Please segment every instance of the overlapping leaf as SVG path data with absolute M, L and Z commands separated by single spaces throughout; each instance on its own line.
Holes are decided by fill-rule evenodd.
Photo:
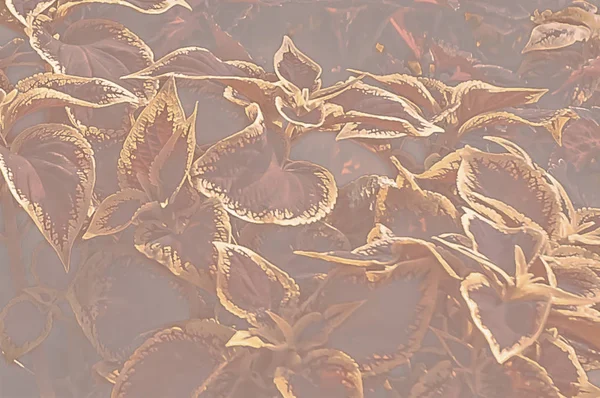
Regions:
M 100 355 L 106 360 L 119 361 L 127 359 L 134 350 L 145 341 L 148 333 L 200 315 L 204 304 L 196 289 L 177 278 L 159 264 L 148 260 L 143 255 L 136 252 L 121 252 L 117 249 L 96 253 L 82 266 L 69 290 L 68 298 L 77 320 L 86 336 Z
M 470 147 L 463 155 L 463 160 L 460 167 L 457 179 L 458 190 L 462 198 L 474 209 L 496 222 L 512 227 L 531 223 L 542 228 L 552 236 L 559 234 L 561 221 L 560 213 L 562 209 L 559 195 L 555 189 L 547 183 L 542 171 L 531 166 L 521 157 L 510 154 L 499 154 L 485 153 Z
M 328 282 L 317 301 L 317 306 L 323 310 L 338 303 L 364 301 L 342 324 L 329 335 L 328 347 L 344 351 L 357 361 L 364 375 L 368 375 L 380 373 L 406 362 L 419 347 L 428 327 L 434 309 L 440 277 L 444 271 L 439 259 L 435 256 L 424 242 L 408 239 L 396 249 L 396 254 L 401 260 L 392 261 L 393 266 L 383 272 L 360 269 L 347 273 L 343 273 Z M 364 262 L 368 261 L 369 253 L 358 254 Z M 402 308 L 393 303 L 404 303 Z M 338 257 L 342 263 L 345 259 Z M 347 262 L 354 263 L 354 259 Z
M 205 195 L 218 198 L 231 214 L 246 221 L 258 223 L 273 223 L 281 225 L 295 225 L 311 223 L 324 217 L 334 206 L 337 196 L 337 189 L 334 179 L 328 170 L 308 162 L 287 160 L 286 142 L 276 133 L 266 129 L 263 116 L 258 107 L 254 105 L 255 119 L 247 128 L 236 134 L 219 142 L 207 150 L 193 165 L 190 173 L 191 181 L 195 188 Z
M 201 203 L 198 198 L 196 203 L 191 204 L 192 210 L 190 220 L 182 220 L 180 224 L 169 226 L 159 219 L 153 219 L 143 222 L 137 227 L 134 240 L 136 248 L 148 257 L 157 261 L 168 268 L 171 272 L 197 285 L 205 287 L 209 291 L 213 289 L 217 271 L 218 253 L 211 242 L 222 242 L 229 243 L 231 234 L 231 227 L 228 214 L 217 199 L 209 199 Z
M 92 149 L 89 143 L 73 127 L 57 124 L 42 124 L 30 128 L 22 132 L 12 143 L 10 148 L 0 147 L 0 169 L 15 199 L 25 209 L 44 236 L 57 252 L 68 272 L 71 248 L 85 221 L 91 201 L 96 172 Z
M 193 396 L 194 392 L 210 379 L 215 369 L 221 365 L 226 364 L 231 355 L 224 350 L 225 344 L 233 334 L 233 330 L 212 320 L 189 321 L 181 327 L 174 327 L 162 330 L 157 333 L 142 344 L 126 362 L 116 381 L 111 397 L 116 398 L 123 398 L 149 396 L 171 396 L 176 397 Z
M 281 367 L 275 370 L 274 382 L 282 396 L 286 398 L 321 397 L 342 398 L 363 398 L 363 384 L 358 366 L 353 359 L 343 352 L 329 349 L 313 350 L 305 356 L 298 370 Z
M 234 314 L 249 321 L 253 325 L 259 325 L 259 319 L 263 316 L 265 311 L 273 311 L 280 314 L 293 308 L 297 303 L 299 295 L 299 289 L 295 282 L 288 274 L 250 250 L 244 247 L 221 242 L 214 242 L 218 255 L 217 293 L 222 305 Z

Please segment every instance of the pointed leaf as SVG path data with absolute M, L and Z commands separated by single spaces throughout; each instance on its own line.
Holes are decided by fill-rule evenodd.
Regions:
M 100 108 L 116 104 L 128 103 L 134 104 L 139 101 L 131 92 L 107 80 L 98 78 L 88 78 L 50 73 L 36 75 L 23 79 L 16 84 L 15 88 L 6 98 L 3 105 L 6 109 L 2 114 L 2 124 L 6 132 L 21 117 L 45 108 L 70 106 L 74 105 L 89 108 Z
M 560 216 L 562 208 L 560 197 L 555 189 L 546 182 L 544 171 L 529 165 L 520 157 L 509 154 L 499 154 L 485 153 L 470 147 L 463 155 L 463 161 L 460 167 L 457 180 L 458 191 L 463 199 L 474 209 L 494 221 L 511 227 L 529 224 L 540 227 L 553 237 L 560 233 L 562 220 Z
M 300 293 L 295 281 L 284 272 L 255 253 L 244 247 L 221 242 L 213 242 L 219 254 L 217 280 L 217 294 L 223 306 L 231 312 L 255 325 L 259 325 L 259 320 L 267 310 L 276 311 L 281 311 L 295 306 Z
M 574 397 L 580 394 L 588 383 L 587 375 L 581 365 L 573 348 L 563 337 L 546 332 L 540 336 L 539 343 L 539 355 L 535 358 L 537 363 L 544 368 L 556 386 L 563 395 L 567 397 Z
M 395 94 L 406 98 L 431 114 L 439 113 L 441 110 L 440 106 L 423 83 L 417 78 L 413 76 L 404 74 L 376 75 L 366 72 L 349 69 L 349 71 L 353 73 L 364 74 L 370 78 L 384 84 Z
M 546 244 L 546 238 L 544 234 L 537 229 L 525 226 L 518 228 L 508 228 L 497 224 L 469 209 L 465 209 L 466 213 L 462 218 L 462 223 L 467 235 L 472 241 L 474 250 L 483 255 L 509 276 L 514 277 L 517 273 L 514 254 L 515 246 L 519 246 L 525 253 L 525 258 L 528 265 L 532 264 L 540 254 Z
M 557 22 L 548 23 L 536 26 L 532 31 L 530 39 L 522 51 L 522 53 L 527 53 L 533 51 L 560 49 L 581 41 L 586 41 L 591 38 L 592 33 L 590 29 L 584 26 Z
M 558 110 L 546 110 L 548 111 L 532 110 L 496 111 L 480 114 L 473 117 L 464 123 L 459 130 L 458 135 L 461 136 L 472 130 L 499 125 L 505 125 L 522 124 L 534 127 L 544 127 L 549 131 L 556 142 L 560 145 L 562 141 L 562 133 L 564 125 L 570 120 L 578 117 L 576 113 L 569 109 L 560 109 Z
M 535 103 L 549 90 L 545 89 L 523 88 L 507 88 L 495 86 L 491 84 L 475 80 L 471 80 L 457 85 L 452 94 L 452 104 L 458 104 L 458 108 L 454 112 L 460 126 L 471 118 L 479 114 L 504 108 Z
M 11 192 L 19 204 L 25 209 L 44 236 L 57 252 L 68 272 L 71 248 L 85 221 L 91 201 L 95 176 L 95 165 L 91 146 L 73 127 L 57 124 L 41 124 L 27 129 L 20 134 L 13 142 L 10 149 L 0 146 L 0 169 Z
M 550 310 L 551 302 L 550 297 L 545 297 L 517 300 L 506 300 L 501 297 L 488 279 L 481 274 L 472 273 L 461 284 L 461 293 L 467 305 L 474 323 L 485 337 L 494 356 L 499 363 L 503 363 L 512 357 L 518 354 L 534 343 L 544 328 Z
M 219 201 L 215 199 L 209 199 L 200 204 L 194 204 L 195 210 L 190 219 L 179 228 L 175 226 L 167 227 L 159 220 L 150 220 L 142 223 L 136 230 L 134 239 L 136 248 L 149 258 L 155 260 L 166 267 L 174 274 L 180 276 L 189 281 L 208 290 L 213 290 L 217 269 L 218 254 L 212 243 L 216 241 L 229 243 L 231 235 L 231 227 L 228 215 Z
M 318 90 L 321 86 L 321 74 L 322 70 L 320 66 L 306 55 L 296 48 L 289 36 L 284 36 L 282 44 L 274 56 L 274 62 L 275 72 L 279 78 L 290 91 L 301 91 L 306 88 L 311 92 Z
M 137 189 L 127 188 L 109 196 L 100 204 L 94 213 L 91 221 L 86 232 L 82 239 L 89 239 L 97 236 L 110 235 L 122 231 L 132 223 L 136 214 L 144 204 L 148 202 L 147 194 Z
M 221 60 L 208 50 L 204 48 L 196 47 L 184 47 L 176 50 L 164 56 L 149 66 L 141 70 L 127 76 L 121 77 L 124 79 L 143 79 L 152 78 L 156 79 L 169 76 L 183 77 L 196 76 L 246 76 L 242 69 Z
M 186 121 L 185 115 L 178 97 L 174 79 L 169 79 L 136 120 L 124 143 L 118 163 L 118 175 L 120 188 L 133 188 L 144 191 L 146 187 L 144 183 L 152 185 L 151 199 L 164 201 L 174 194 L 184 179 L 188 160 L 191 150 L 190 146 L 195 137 Z M 175 184 L 168 180 L 163 184 L 156 180 L 158 176 L 151 176 L 151 168 L 163 152 L 162 158 L 168 157 L 176 145 L 182 146 L 183 155 L 179 154 L 179 159 L 172 159 L 178 163 L 174 165 L 174 176 Z
M 113 4 L 130 8 L 138 12 L 145 14 L 162 14 L 176 6 L 181 6 L 191 11 L 191 6 L 184 0 L 69 0 L 61 3 L 56 12 L 58 16 L 63 16 L 70 12 L 73 7 L 81 5 L 94 4 Z

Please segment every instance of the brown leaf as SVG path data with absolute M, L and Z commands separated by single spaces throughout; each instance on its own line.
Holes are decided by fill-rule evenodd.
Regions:
M 87 230 L 82 239 L 89 239 L 98 236 L 109 235 L 117 233 L 122 231 L 132 223 L 137 213 L 143 205 L 149 201 L 146 193 L 136 189 L 130 188 L 126 188 L 111 195 L 104 199 L 95 211 Z
M 532 31 L 530 39 L 521 52 L 526 53 L 533 51 L 548 50 L 554 50 L 566 47 L 580 41 L 586 41 L 591 38 L 592 33 L 590 29 L 584 26 L 557 22 L 550 22 L 535 27 Z
M 32 76 L 19 81 L 12 92 L 7 95 L 3 103 L 2 122 L 5 131 L 8 132 L 15 122 L 21 117 L 45 108 L 72 106 L 91 108 L 101 108 L 116 104 L 137 104 L 139 100 L 129 91 L 107 80 L 98 78 L 88 78 L 50 73 L 45 73 Z
M 70 12 L 72 8 L 80 5 L 97 4 L 113 4 L 130 8 L 138 12 L 145 14 L 162 14 L 176 6 L 180 6 L 190 11 L 193 9 L 185 0 L 67 0 L 59 5 L 56 11 L 56 16 L 64 16 Z
M 439 279 L 444 271 L 439 259 L 430 250 L 425 242 L 411 241 L 406 238 L 398 238 L 407 240 L 398 251 L 402 261 L 384 271 L 369 271 L 362 268 L 342 273 L 329 279 L 316 301 L 316 307 L 323 311 L 335 304 L 364 301 L 362 305 L 348 316 L 344 322 L 330 334 L 327 347 L 344 351 L 357 361 L 364 376 L 379 374 L 406 362 L 419 347 L 427 331 L 435 306 Z
M 299 369 L 292 369 L 280 367 L 275 370 L 274 382 L 283 398 L 323 397 L 334 398 L 363 398 L 363 385 L 360 371 L 355 361 L 345 353 L 341 351 L 326 349 L 310 351 L 303 359 Z
M 39 303 L 30 295 L 24 293 L 10 300 L 0 313 L 0 346 L 6 359 L 11 362 L 34 349 L 46 339 L 51 331 L 53 323 L 53 313 L 47 308 Z
M 142 99 L 151 98 L 155 91 L 154 84 L 130 80 L 120 80 L 121 77 L 149 66 L 153 60 L 152 50 L 138 37 L 122 25 L 113 21 L 98 19 L 83 19 L 69 25 L 66 31 L 57 39 L 51 34 L 50 19 L 46 16 L 40 15 L 26 28 L 26 32 L 30 38 L 30 44 L 39 55 L 52 66 L 54 72 L 85 77 L 96 77 L 106 79 L 120 85 L 129 90 Z
M 535 342 L 545 326 L 551 306 L 551 297 L 546 297 L 512 300 L 504 298 L 499 294 L 496 287 L 483 274 L 471 273 L 461 284 L 460 291 L 467 305 L 474 323 L 485 337 L 494 356 L 498 362 L 502 364 L 512 357 L 520 353 Z
M 274 62 L 275 72 L 288 90 L 293 91 L 301 91 L 305 89 L 312 93 L 320 89 L 321 85 L 321 74 L 322 70 L 320 66 L 306 55 L 296 48 L 296 47 L 288 35 L 284 36 L 282 44 L 274 56 Z
M 225 350 L 225 343 L 234 334 L 233 330 L 212 320 L 200 320 L 189 322 L 182 327 L 174 327 L 162 330 L 146 341 L 137 349 L 125 364 L 121 371 L 111 394 L 111 398 L 130 398 L 156 396 L 167 397 L 191 397 L 196 389 L 215 376 L 214 371 L 227 363 L 231 356 Z
M 85 221 L 91 202 L 95 176 L 95 166 L 92 148 L 76 129 L 65 125 L 55 124 L 41 124 L 26 129 L 12 142 L 10 149 L 0 146 L 0 169 L 12 194 L 20 205 L 25 209 L 44 236 L 57 252 L 68 272 L 71 248 Z
M 192 204 L 194 209 L 192 217 L 180 226 L 166 226 L 162 220 L 151 220 L 141 223 L 136 230 L 134 240 L 136 248 L 149 258 L 155 260 L 169 269 L 172 273 L 208 290 L 213 290 L 217 271 L 218 253 L 211 242 L 222 242 L 229 243 L 231 236 L 231 227 L 228 214 L 217 199 L 209 199 L 201 203 Z
M 455 115 L 457 124 L 460 126 L 476 115 L 504 108 L 535 103 L 549 90 L 545 89 L 523 88 L 514 87 L 508 88 L 495 86 L 491 84 L 475 80 L 471 80 L 457 85 L 452 93 L 451 105 L 452 104 L 458 107 L 450 113 Z
M 85 335 L 102 358 L 111 361 L 122 361 L 128 358 L 136 348 L 144 342 L 149 332 L 168 327 L 190 318 L 199 317 L 204 314 L 204 302 L 196 288 L 177 278 L 162 266 L 148 259 L 137 251 L 124 252 L 122 248 L 109 246 L 91 256 L 82 266 L 70 287 L 67 297 L 79 324 Z
M 281 314 L 281 311 L 292 308 L 296 305 L 300 292 L 295 282 L 288 274 L 250 250 L 244 247 L 221 242 L 213 242 L 218 252 L 217 294 L 222 304 L 227 310 L 240 317 L 247 320 L 253 325 L 258 326 L 259 320 L 267 310 Z
M 473 148 L 465 148 L 457 180 L 458 191 L 463 199 L 475 210 L 496 222 L 511 227 L 530 224 L 546 231 L 552 237 L 560 235 L 562 220 L 560 216 L 562 208 L 560 197 L 556 190 L 546 182 L 545 172 L 528 164 L 522 157 L 511 154 L 496 154 L 482 152 Z
M 55 3 L 55 0 L 48 0 L 44 1 L 38 0 L 31 1 L 21 0 L 6 0 L 6 7 L 10 12 L 19 22 L 25 26 L 29 26 L 28 18 L 34 18 L 45 11 Z
M 307 224 L 323 218 L 334 206 L 337 196 L 337 188 L 330 172 L 326 169 L 308 162 L 287 160 L 287 152 L 279 148 L 287 145 L 277 134 L 266 130 L 263 116 L 258 107 L 253 105 L 256 115 L 254 122 L 242 131 L 213 145 L 193 165 L 190 175 L 193 186 L 206 196 L 219 198 L 230 213 L 243 220 L 256 223 L 272 223 L 282 225 L 292 225 Z
M 118 165 L 119 185 L 123 188 L 134 188 L 146 192 L 150 199 L 166 203 L 176 195 L 186 178 L 190 167 L 195 148 L 195 115 L 188 123 L 178 97 L 174 79 L 170 78 L 163 86 L 159 92 L 144 109 L 138 117 L 123 145 Z

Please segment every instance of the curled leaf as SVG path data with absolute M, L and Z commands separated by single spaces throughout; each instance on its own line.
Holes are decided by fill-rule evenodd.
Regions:
M 557 22 L 550 22 L 535 27 L 532 31 L 530 39 L 522 51 L 522 53 L 527 53 L 533 51 L 560 49 L 581 41 L 586 41 L 591 38 L 592 32 L 588 27 L 580 25 L 575 25 Z

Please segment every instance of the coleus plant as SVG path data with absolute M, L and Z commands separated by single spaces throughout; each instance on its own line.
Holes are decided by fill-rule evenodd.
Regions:
M 546 85 L 518 77 L 511 59 L 496 68 L 467 55 L 467 49 L 488 64 L 509 50 L 527 57 L 569 49 L 593 62 L 597 9 L 585 2 L 575 2 L 561 11 L 534 13 L 533 41 L 520 41 L 532 4 L 497 6 L 484 2 L 386 2 L 382 8 L 370 2 L 315 2 L 309 6 L 325 12 L 303 27 L 293 26 L 268 53 L 273 65 L 258 65 L 238 32 L 265 15 L 308 5 L 300 2 L 247 2 L 234 10 L 231 24 L 218 26 L 228 13 L 213 3 L 106 1 L 21 3 L 7 0 L 0 18 L 20 36 L 0 48 L 1 205 L 0 264 L 8 276 L 0 284 L 0 348 L 7 361 L 0 366 L 0 389 L 6 396 L 36 396 L 21 391 L 36 384 L 40 396 L 309 397 L 598 397 L 594 372 L 599 371 L 600 210 L 582 206 L 572 168 L 560 175 L 563 165 L 593 173 L 593 150 L 575 142 L 578 133 L 594 146 L 594 110 L 569 109 L 547 94 L 548 88 L 576 86 L 575 104 L 590 104 L 594 97 L 594 62 L 565 80 Z M 371 41 L 375 57 L 355 56 L 368 62 L 329 68 L 302 34 L 317 30 L 322 37 L 336 36 L 345 60 L 354 60 L 350 44 L 358 41 L 356 23 L 371 16 L 383 24 Z M 320 134 L 331 155 L 350 142 L 371 153 L 367 161 L 350 151 L 340 174 L 295 152 L 311 134 Z M 190 24 L 200 19 L 210 33 L 205 48 L 174 43 L 139 28 L 150 16 L 172 22 L 159 31 L 187 37 Z M 547 129 L 558 146 L 551 154 L 518 145 L 512 127 L 521 125 Z M 396 62 L 398 33 L 420 63 L 408 61 L 412 76 Z M 16 80 L 9 70 L 15 67 L 45 68 L 43 73 Z M 431 6 L 437 17 L 420 30 L 411 22 Z M 566 32 L 545 45 L 537 37 L 559 28 Z M 496 48 L 486 39 L 509 32 Z M 2 390 L 19 382 L 20 393 Z M 125 7 L 140 18 L 126 23 L 128 13 Z M 343 186 L 339 176 L 357 175 Z M 453 23 L 467 19 L 467 25 L 457 30 Z M 543 167 L 546 154 L 553 168 Z

